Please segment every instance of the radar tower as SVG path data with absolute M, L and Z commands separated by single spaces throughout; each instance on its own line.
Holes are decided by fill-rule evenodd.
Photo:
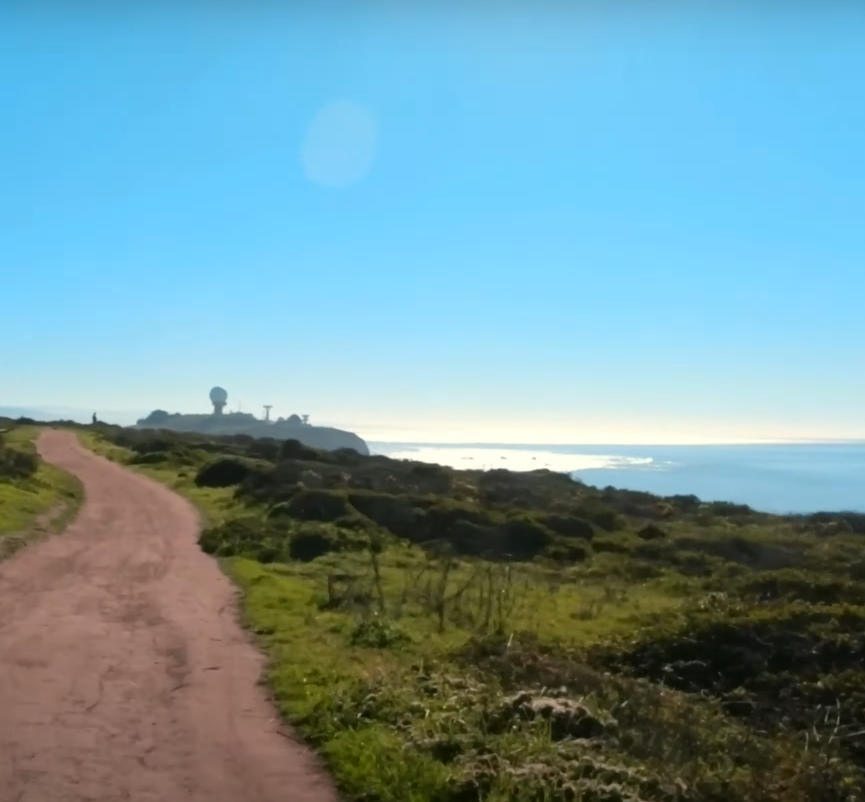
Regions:
M 210 400 L 213 405 L 213 415 L 222 415 L 228 399 L 228 394 L 226 390 L 221 387 L 217 386 L 212 388 L 209 395 Z

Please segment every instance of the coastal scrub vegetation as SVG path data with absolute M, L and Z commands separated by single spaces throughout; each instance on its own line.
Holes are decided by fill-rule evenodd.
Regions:
M 325 758 L 347 797 L 370 802 L 832 802 L 863 800 L 865 773 L 865 515 L 845 512 L 783 517 L 761 513 L 743 505 L 588 486 L 554 472 L 467 471 L 346 451 L 322 452 L 291 442 L 199 436 L 98 426 L 79 429 L 92 448 L 172 485 L 199 505 L 207 519 L 200 546 L 219 559 L 244 592 L 244 619 L 270 657 L 269 686 L 282 713 Z
M 32 421 L 0 418 L 0 559 L 7 557 L 36 535 L 61 530 L 78 508 L 82 497 L 80 485 L 72 476 L 56 467 L 44 463 L 40 458 L 33 442 L 38 430 Z

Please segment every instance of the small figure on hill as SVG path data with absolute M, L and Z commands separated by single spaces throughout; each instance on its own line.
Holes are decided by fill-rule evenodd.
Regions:
M 92 424 L 96 424 L 98 423 L 97 414 L 94 412 L 92 416 Z

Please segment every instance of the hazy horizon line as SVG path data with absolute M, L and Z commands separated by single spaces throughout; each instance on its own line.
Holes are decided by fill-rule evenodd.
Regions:
M 506 448 L 512 447 L 544 449 L 549 448 L 590 448 L 655 447 L 672 448 L 710 446 L 801 445 L 850 445 L 865 444 L 865 437 L 757 437 L 697 437 L 677 442 L 652 437 L 626 441 L 606 441 L 598 442 L 566 440 L 542 442 L 537 441 L 469 440 L 457 440 L 450 438 L 442 440 L 377 438 L 360 434 L 369 445 L 412 447 Z M 89 420 L 91 413 L 81 407 L 59 407 L 36 405 L 10 405 L 0 407 L 0 416 L 5 412 L 30 412 L 56 415 L 69 414 L 71 418 L 54 418 L 53 420 L 73 419 L 76 413 Z M 388 429 L 392 432 L 401 429 L 409 429 L 418 432 L 418 426 L 392 426 L 371 425 L 367 427 L 355 424 L 334 423 L 329 425 L 349 429 L 358 433 L 368 430 Z M 105 417 L 127 417 L 134 421 L 147 414 L 132 410 L 114 410 L 104 410 Z

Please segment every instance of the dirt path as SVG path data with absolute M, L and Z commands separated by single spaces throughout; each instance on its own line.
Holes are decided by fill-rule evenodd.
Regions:
M 50 431 L 41 436 L 38 447 L 45 458 L 77 475 L 85 485 L 86 501 L 79 516 L 64 535 L 35 544 L 0 565 L 0 802 L 172 802 L 191 799 L 212 802 L 333 802 L 335 795 L 310 755 L 286 735 L 258 684 L 262 661 L 235 621 L 233 589 L 214 561 L 202 553 L 196 544 L 197 516 L 189 504 L 160 485 L 91 454 L 69 433 Z

